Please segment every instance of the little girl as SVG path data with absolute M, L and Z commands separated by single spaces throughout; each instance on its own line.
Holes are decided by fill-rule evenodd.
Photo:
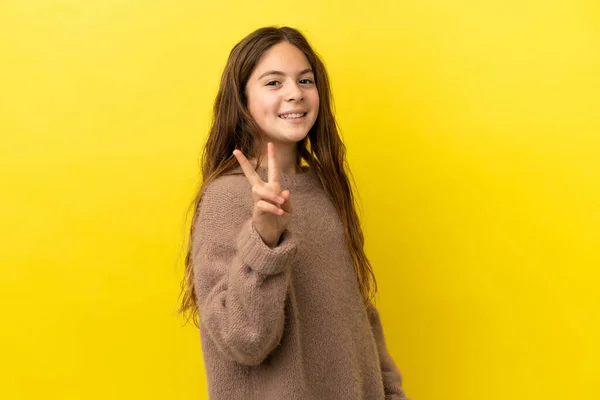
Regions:
M 223 74 L 214 106 L 214 119 L 203 154 L 202 185 L 196 200 L 186 264 L 185 289 L 181 311 L 192 317 L 199 326 L 210 400 L 349 400 L 406 399 L 402 389 L 400 372 L 387 351 L 380 319 L 373 302 L 377 284 L 363 248 L 364 240 L 355 207 L 345 159 L 345 148 L 339 136 L 332 109 L 329 83 L 325 67 L 302 34 L 293 28 L 268 28 L 257 29 L 236 45 L 231 52 Z

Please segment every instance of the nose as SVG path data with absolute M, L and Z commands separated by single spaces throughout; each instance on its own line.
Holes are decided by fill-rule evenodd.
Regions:
M 289 90 L 286 94 L 286 100 L 289 101 L 295 101 L 297 102 L 302 100 L 303 98 L 303 92 L 302 90 L 297 83 L 292 83 L 288 85 Z

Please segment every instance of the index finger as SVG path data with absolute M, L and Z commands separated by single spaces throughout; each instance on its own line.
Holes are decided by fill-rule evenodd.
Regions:
M 269 142 L 268 144 L 268 182 L 270 183 L 275 182 L 279 182 L 280 176 L 279 166 L 278 165 L 275 152 L 273 143 Z
M 251 185 L 256 185 L 254 184 L 262 183 L 262 180 L 258 174 L 257 174 L 252 165 L 241 151 L 236 149 L 232 152 L 238 161 L 244 173 Z

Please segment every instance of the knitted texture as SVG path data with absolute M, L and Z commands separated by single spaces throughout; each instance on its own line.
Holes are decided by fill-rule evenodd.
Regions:
M 219 177 L 208 186 L 199 207 L 192 243 L 192 255 L 200 321 L 200 334 L 210 400 L 406 400 L 402 389 L 400 372 L 387 351 L 379 314 L 374 306 L 364 309 L 350 254 L 345 244 L 343 224 L 314 172 L 308 169 L 294 175 L 280 174 L 281 190 L 289 189 L 294 207 L 292 220 L 276 247 L 270 248 L 264 243 L 252 224 L 253 203 L 250 184 L 239 167 L 230 173 Z M 262 167 L 257 172 L 266 182 L 267 170 Z

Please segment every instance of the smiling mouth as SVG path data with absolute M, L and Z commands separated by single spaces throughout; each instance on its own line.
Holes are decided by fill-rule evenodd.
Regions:
M 284 119 L 298 119 L 303 117 L 307 115 L 306 111 L 305 113 L 297 113 L 285 114 L 279 115 L 279 118 Z

